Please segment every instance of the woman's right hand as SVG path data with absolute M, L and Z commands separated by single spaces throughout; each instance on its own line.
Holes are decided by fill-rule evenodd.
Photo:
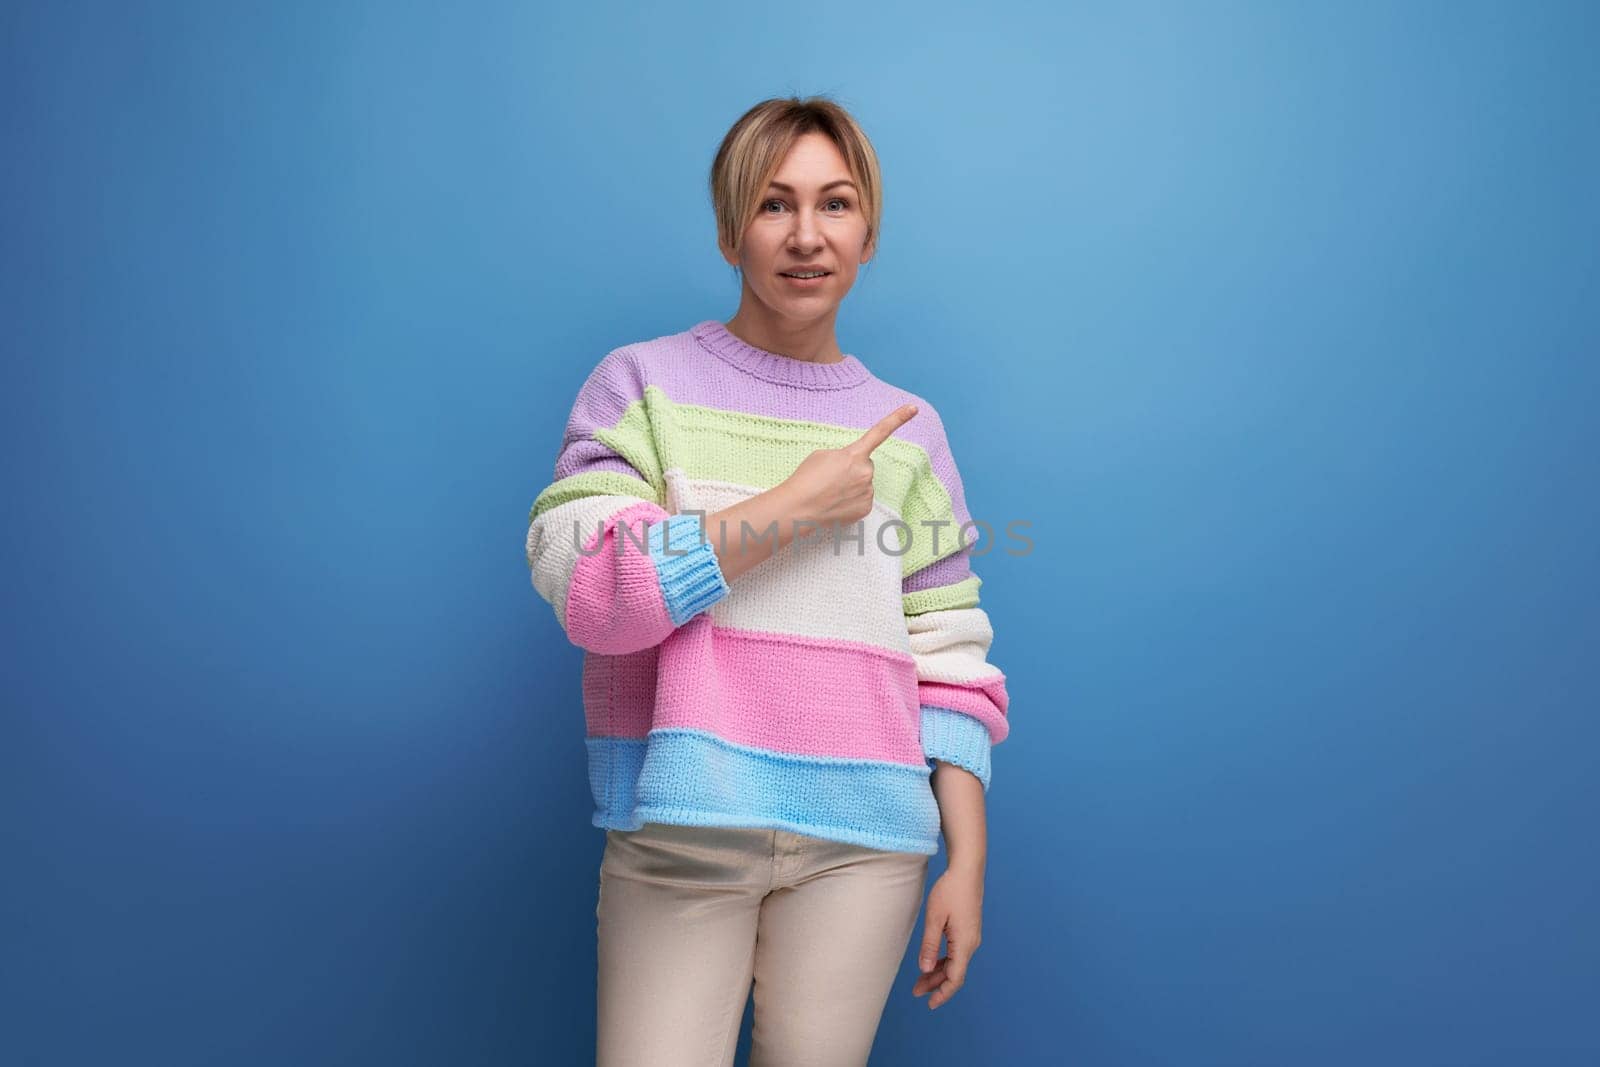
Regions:
M 916 405 L 908 403 L 896 409 L 867 430 L 860 438 L 839 448 L 815 450 L 802 461 L 791 475 L 776 487 L 786 498 L 796 538 L 803 538 L 830 528 L 832 524 L 849 525 L 866 518 L 873 505 L 874 466 L 871 453 L 918 412 Z

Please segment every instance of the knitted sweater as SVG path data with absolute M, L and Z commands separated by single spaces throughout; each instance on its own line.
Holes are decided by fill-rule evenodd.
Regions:
M 925 399 L 880 381 L 857 357 L 817 364 L 758 349 L 710 319 L 685 331 L 617 348 L 601 359 L 580 387 L 549 482 L 532 505 L 527 541 L 531 580 L 571 642 L 585 650 L 581 684 L 594 826 L 627 830 L 649 821 L 690 825 L 775 828 L 883 850 L 937 853 L 941 820 L 929 780 L 937 759 L 966 768 L 990 788 L 990 748 L 1008 734 L 1006 676 L 986 659 L 993 635 L 968 558 L 975 534 L 940 416 Z M 729 583 L 703 526 L 706 516 L 780 484 L 813 449 L 842 447 L 906 401 L 919 412 L 874 450 L 874 504 L 866 520 L 792 541 Z

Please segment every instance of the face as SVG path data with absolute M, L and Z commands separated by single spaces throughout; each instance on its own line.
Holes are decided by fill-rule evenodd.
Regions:
M 723 247 L 724 259 L 742 269 L 745 300 L 755 298 L 777 317 L 801 322 L 834 315 L 841 300 L 853 285 L 859 266 L 871 259 L 874 249 L 867 241 L 867 223 L 861 209 L 860 194 L 836 145 L 826 135 L 812 131 L 797 139 L 763 195 L 756 217 L 748 226 L 737 254 Z M 784 274 L 806 267 L 820 268 L 827 274 L 812 280 L 793 280 Z

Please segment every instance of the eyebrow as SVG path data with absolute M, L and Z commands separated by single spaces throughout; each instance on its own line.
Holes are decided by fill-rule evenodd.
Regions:
M 852 181 L 845 179 L 838 179 L 821 186 L 821 192 L 837 186 L 849 186 L 853 189 L 857 189 L 855 185 Z M 792 194 L 794 191 L 793 187 L 781 182 L 773 181 L 769 183 L 769 187 L 776 188 Z

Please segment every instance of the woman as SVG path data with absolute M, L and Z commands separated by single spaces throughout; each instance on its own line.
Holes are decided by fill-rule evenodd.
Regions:
M 587 377 L 569 417 L 553 480 L 534 503 L 527 543 L 533 583 L 585 656 L 582 683 L 594 824 L 607 830 L 597 904 L 599 1064 L 731 1065 L 747 997 L 755 991 L 751 1064 L 864 1064 L 913 929 L 941 830 L 950 861 L 928 896 L 914 992 L 935 1009 L 960 990 L 981 933 L 990 747 L 1007 734 L 1005 677 L 986 657 L 993 637 L 968 560 L 970 514 L 940 418 L 927 400 L 881 381 L 835 340 L 837 308 L 875 249 L 882 200 L 877 156 L 851 115 L 826 98 L 766 100 L 743 115 L 725 136 L 710 173 L 721 253 L 743 278 L 735 315 L 611 351 Z

